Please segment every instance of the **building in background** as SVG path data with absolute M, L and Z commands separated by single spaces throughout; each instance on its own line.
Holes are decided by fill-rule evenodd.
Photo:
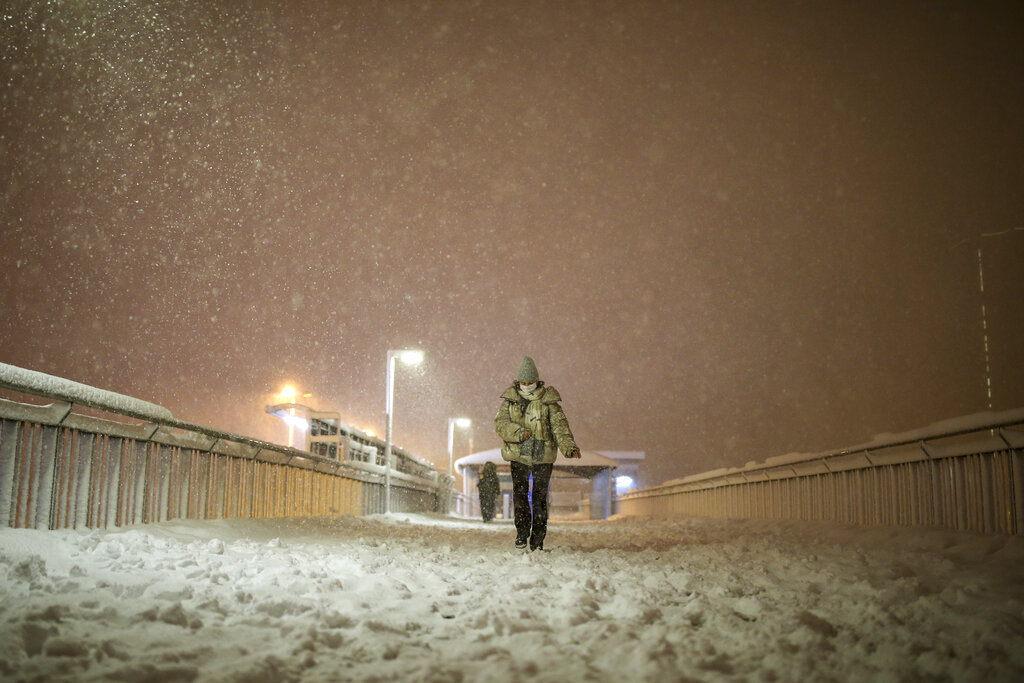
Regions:
M 342 421 L 338 412 L 317 410 L 300 403 L 287 402 L 266 406 L 266 412 L 283 420 L 289 427 L 289 446 L 325 458 L 353 463 L 362 463 L 384 468 L 384 444 L 380 439 Z M 435 470 L 434 465 L 425 459 L 414 456 L 392 444 L 392 470 L 427 476 L 426 472 Z

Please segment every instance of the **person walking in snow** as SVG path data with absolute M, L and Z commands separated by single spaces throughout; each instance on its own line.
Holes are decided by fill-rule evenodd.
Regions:
M 483 465 L 481 476 L 477 484 L 479 492 L 479 499 L 482 518 L 484 522 L 489 522 L 495 517 L 495 499 L 500 492 L 500 485 L 495 464 L 492 462 L 488 462 Z
M 580 458 L 580 453 L 560 404 L 561 398 L 558 391 L 540 381 L 534 360 L 528 356 L 523 358 L 516 381 L 500 395 L 503 401 L 495 417 L 495 430 L 504 443 L 501 450 L 502 458 L 510 463 L 513 489 L 514 520 L 517 533 L 515 544 L 516 548 L 524 548 L 529 544 L 531 550 L 542 550 L 547 528 L 548 508 L 548 485 L 559 449 L 566 458 Z M 531 478 L 533 486 L 531 496 L 530 485 Z

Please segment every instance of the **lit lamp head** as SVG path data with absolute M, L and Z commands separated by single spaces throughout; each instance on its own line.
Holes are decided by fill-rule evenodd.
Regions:
M 422 362 L 424 355 L 423 351 L 417 350 L 403 350 L 395 352 L 397 356 L 405 365 L 417 365 Z

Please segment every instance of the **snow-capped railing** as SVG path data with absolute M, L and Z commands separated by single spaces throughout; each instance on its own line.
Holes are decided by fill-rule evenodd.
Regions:
M 307 452 L 177 420 L 162 406 L 59 378 L 0 363 L 0 388 L 57 402 L 45 406 L 0 398 L 0 526 L 43 528 L 118 526 L 180 518 L 270 517 L 376 513 L 384 511 L 383 468 L 322 458 Z M 391 509 L 397 511 L 435 511 L 447 491 L 442 491 L 437 479 L 392 472 Z M 104 413 L 102 418 L 75 411 L 77 405 Z
M 866 444 L 824 453 L 783 455 L 741 467 L 710 471 L 624 494 L 616 499 L 616 511 L 621 514 L 660 516 L 684 515 L 768 519 L 826 520 L 861 525 L 935 526 L 986 533 L 1024 533 L 1024 408 L 1000 413 L 984 413 L 942 422 L 920 430 L 894 435 L 883 435 Z

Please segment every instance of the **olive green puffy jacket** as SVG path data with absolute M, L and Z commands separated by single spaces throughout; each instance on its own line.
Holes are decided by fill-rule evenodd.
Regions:
M 556 460 L 558 449 L 564 454 L 570 454 L 578 449 L 564 413 L 559 403 L 561 399 L 557 390 L 552 387 L 544 386 L 532 407 L 530 402 L 520 396 L 514 384 L 501 395 L 503 402 L 495 417 L 495 428 L 498 435 L 503 441 L 502 456 L 504 460 L 521 462 L 525 464 L 552 463 Z M 523 441 L 523 433 L 529 423 L 533 437 L 544 441 L 543 458 L 531 461 L 528 455 L 520 456 L 520 445 Z

